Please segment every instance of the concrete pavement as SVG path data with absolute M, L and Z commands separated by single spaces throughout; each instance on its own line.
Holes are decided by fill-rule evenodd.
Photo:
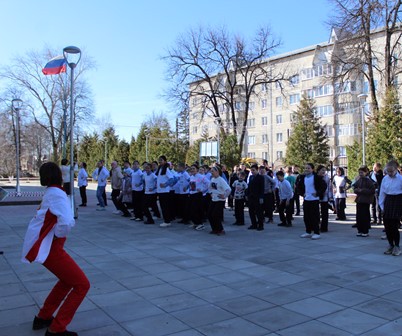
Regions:
M 232 226 L 232 212 L 225 210 L 225 236 L 209 235 L 209 230 L 195 231 L 185 225 L 174 223 L 170 229 L 136 222 L 111 214 L 114 209 L 111 201 L 105 212 L 96 211 L 94 190 L 89 190 L 89 207 L 79 209 L 79 218 L 66 244 L 66 249 L 85 271 L 91 283 L 90 291 L 69 327 L 81 336 L 160 336 L 164 335 L 187 336 L 209 335 L 213 336 L 302 335 L 402 335 L 402 257 L 383 255 L 387 242 L 380 239 L 383 227 L 373 227 L 368 238 L 356 237 L 352 226 L 354 218 L 354 204 L 347 207 L 348 221 L 338 222 L 330 215 L 329 233 L 322 233 L 322 239 L 316 241 L 299 238 L 304 228 L 302 217 L 296 217 L 292 228 L 285 228 L 267 223 L 264 232 L 250 231 L 245 227 Z M 31 323 L 41 304 L 55 282 L 55 277 L 39 264 L 26 265 L 20 262 L 21 247 L 27 224 L 34 213 L 36 205 L 0 206 L 0 250 L 5 252 L 0 257 L 0 336 L 26 336 L 43 335 L 45 331 L 31 331 Z

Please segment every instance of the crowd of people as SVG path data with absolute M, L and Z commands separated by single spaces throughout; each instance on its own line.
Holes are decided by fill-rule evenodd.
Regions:
M 381 163 L 376 163 L 371 171 L 365 166 L 361 167 L 356 178 L 352 181 L 346 176 L 343 167 L 337 167 L 335 176 L 331 178 L 326 166 L 306 163 L 303 171 L 297 166 L 290 166 L 273 171 L 266 160 L 260 165 L 254 164 L 249 168 L 242 164 L 234 167 L 230 174 L 225 166 L 215 163 L 212 167 L 195 163 L 190 166 L 183 163 L 175 165 L 167 161 L 166 157 L 162 155 L 157 162 L 131 163 L 126 160 L 121 168 L 116 161 L 112 162 L 110 171 L 105 167 L 103 159 L 99 161 L 91 177 L 97 181 L 98 211 L 104 211 L 107 203 L 105 188 L 109 178 L 112 190 L 111 198 L 116 209 L 113 213 L 147 224 L 155 224 L 155 218 L 163 218 L 160 227 L 170 227 L 173 221 L 184 224 L 191 224 L 195 230 L 204 230 L 207 220 L 211 226 L 211 234 L 221 235 L 225 234 L 223 223 L 223 210 L 225 206 L 234 211 L 235 220 L 233 225 L 245 225 L 245 210 L 247 206 L 251 224 L 247 229 L 262 231 L 265 223 L 273 223 L 273 214 L 277 211 L 280 221 L 277 226 L 291 227 L 294 216 L 299 216 L 301 211 L 301 198 L 305 230 L 301 238 L 320 239 L 323 232 L 328 232 L 329 209 L 336 213 L 336 220 L 347 220 L 345 212 L 347 193 L 351 187 L 356 196 L 356 228 L 358 237 L 368 237 L 371 224 L 384 224 L 385 238 L 389 240 L 391 254 L 400 255 L 399 239 L 395 229 L 395 221 L 389 222 L 389 216 L 397 218 L 398 226 L 400 217 L 397 209 L 402 208 L 402 203 L 395 205 L 401 199 L 390 196 L 402 194 L 402 185 L 398 185 L 400 176 L 398 163 L 390 160 L 383 172 Z M 78 183 L 82 200 L 81 206 L 86 206 L 87 202 L 85 191 L 88 176 L 85 163 L 81 163 L 78 175 Z M 381 194 L 381 187 L 384 177 L 388 187 Z M 388 217 L 383 217 L 386 209 Z M 391 205 L 389 200 L 396 198 Z M 392 176 L 393 168 L 397 173 Z M 389 210 L 391 206 L 393 210 L 390 215 Z

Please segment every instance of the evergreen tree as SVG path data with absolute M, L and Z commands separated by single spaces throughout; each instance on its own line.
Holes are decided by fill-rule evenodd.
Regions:
M 397 92 L 394 87 L 389 87 L 387 90 L 382 108 L 378 112 L 378 118 L 371 118 L 368 124 L 368 129 L 366 142 L 367 144 L 367 162 L 373 163 L 378 162 L 384 164 L 391 159 L 402 160 L 402 120 L 401 107 L 399 103 Z
M 238 143 L 235 135 L 229 135 L 222 141 L 221 142 L 221 163 L 226 165 L 229 169 L 232 169 L 235 165 L 239 164 L 241 158 L 239 154 L 240 152 Z
M 356 175 L 357 177 L 359 167 L 361 167 L 362 163 L 362 148 L 361 141 L 357 141 L 355 140 L 352 146 L 346 146 L 346 151 L 347 157 L 348 159 L 347 174 L 352 180 Z
M 186 160 L 185 158 L 186 163 L 190 165 L 197 161 L 198 163 L 200 160 L 200 144 L 205 140 L 203 139 L 198 139 L 191 145 L 187 151 L 186 156 Z
M 320 118 L 315 113 L 315 104 L 314 100 L 303 97 L 294 115 L 292 126 L 292 133 L 287 143 L 286 164 L 303 166 L 305 162 L 310 162 L 318 164 L 325 164 L 328 162 L 329 152 L 328 138 L 325 131 L 325 125 L 320 124 Z

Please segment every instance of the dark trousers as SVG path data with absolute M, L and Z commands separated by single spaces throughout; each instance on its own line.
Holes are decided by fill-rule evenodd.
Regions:
M 370 204 L 368 203 L 356 203 L 356 219 L 357 229 L 359 233 L 367 234 L 369 232 L 370 220 Z
M 190 202 L 189 199 L 189 194 L 175 194 L 175 199 L 176 217 L 180 218 L 184 221 L 188 221 L 189 219 L 189 210 L 193 211 L 189 209 Z M 201 200 L 198 202 L 201 203 Z
M 146 218 L 148 223 L 154 223 L 154 221 L 151 214 L 149 210 L 149 208 L 151 208 L 154 203 L 156 199 L 156 194 L 145 194 L 143 195 L 142 210 L 143 214 Z M 158 212 L 159 214 L 159 209 Z
M 320 233 L 319 228 L 320 219 L 319 202 L 318 200 L 314 201 L 308 201 L 304 200 L 303 205 L 303 216 L 306 232 L 310 234 L 314 231 L 314 234 L 318 234 Z
M 296 194 L 295 194 L 294 198 L 294 202 L 296 207 L 296 214 L 300 214 L 300 195 Z
M 290 201 L 288 205 L 286 205 L 286 200 L 282 200 L 279 205 L 279 216 L 282 224 L 291 225 L 293 210 L 294 212 L 293 205 Z
M 228 198 L 228 204 L 229 208 L 233 208 L 234 206 L 234 198 L 232 194 L 230 194 Z
M 134 191 L 133 189 L 132 194 L 132 200 L 134 215 L 135 218 L 139 218 L 141 219 L 143 218 L 143 214 L 142 212 L 143 204 L 142 206 L 144 191 Z
M 266 193 L 268 194 L 264 194 L 264 203 L 263 208 L 264 206 L 264 216 L 270 220 L 273 220 L 274 202 L 275 202 L 274 197 L 274 193 Z
M 387 238 L 388 242 L 389 242 L 390 246 L 398 246 L 399 248 L 400 238 L 400 234 L 399 230 L 400 220 L 398 219 L 383 218 L 383 221 Z
M 259 198 L 249 198 L 248 200 L 249 210 L 249 214 L 251 222 L 252 227 L 256 228 L 258 227 L 263 228 L 264 226 L 263 206 L 260 202 Z
M 124 215 L 129 215 L 129 212 L 127 208 L 121 201 L 119 197 L 120 195 L 120 190 L 118 189 L 112 189 L 112 191 L 111 195 L 112 201 L 117 210 L 123 211 Z
M 158 195 L 161 209 L 163 218 L 165 223 L 170 223 L 172 219 L 172 218 L 170 210 L 171 201 L 170 200 L 171 196 L 170 193 L 166 192 L 168 193 L 159 193 Z
M 106 192 L 106 188 L 105 186 L 102 194 L 102 198 L 105 206 L 107 206 L 107 197 Z
M 82 202 L 80 202 L 84 205 L 88 204 L 87 203 L 86 186 L 82 186 L 80 187 L 79 188 L 80 194 Z
M 278 210 L 279 208 L 280 200 L 279 193 L 279 189 L 277 188 L 274 189 L 275 205 L 275 209 Z
M 320 202 L 321 221 L 321 223 L 320 227 L 321 231 L 328 231 L 328 227 L 329 211 L 329 207 L 328 202 L 324 201 L 325 202 Z
M 70 182 L 66 182 L 68 183 L 63 183 L 63 188 L 68 196 L 69 194 L 70 196 L 70 186 L 71 186 Z
M 234 204 L 236 223 L 239 224 L 244 224 L 244 206 L 245 204 L 244 199 L 234 199 Z
M 183 220 L 186 221 L 189 219 L 195 224 L 197 225 L 202 224 L 203 220 L 203 206 L 202 199 L 203 201 L 202 193 L 198 192 L 199 193 L 190 194 L 188 200 L 186 207 L 187 211 L 186 212 L 186 217 L 183 217 Z
M 223 231 L 223 227 L 222 223 L 223 213 L 225 202 L 223 201 L 211 201 L 209 205 L 208 214 L 208 219 L 210 223 L 211 228 L 213 232 L 219 232 Z
M 335 199 L 336 203 L 336 208 L 337 218 L 342 220 L 346 220 L 345 210 L 346 206 L 346 199 L 344 198 L 337 198 Z

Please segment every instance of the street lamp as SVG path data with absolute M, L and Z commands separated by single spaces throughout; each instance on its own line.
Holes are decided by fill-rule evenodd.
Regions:
M 24 102 L 20 99 L 13 99 L 12 101 L 12 105 L 13 109 L 16 113 L 16 136 L 15 134 L 16 142 L 16 188 L 17 196 L 21 196 L 20 183 L 20 140 L 20 126 L 19 128 L 20 120 L 19 111 L 21 110 L 23 103 Z
M 361 125 L 362 129 L 361 133 L 362 135 L 362 163 L 365 167 L 366 163 L 365 146 L 365 105 L 366 99 L 368 96 L 367 94 L 363 93 L 359 95 L 358 94 L 359 101 L 360 99 L 361 111 Z
M 63 55 L 68 65 L 71 70 L 70 77 L 71 81 L 70 90 L 70 194 L 71 208 L 73 213 L 75 214 L 74 195 L 74 146 L 73 148 L 74 140 L 73 136 L 74 130 L 74 101 L 73 97 L 74 87 L 74 70 L 79 62 L 81 58 L 81 51 L 78 47 L 72 46 L 68 46 L 63 49 Z

